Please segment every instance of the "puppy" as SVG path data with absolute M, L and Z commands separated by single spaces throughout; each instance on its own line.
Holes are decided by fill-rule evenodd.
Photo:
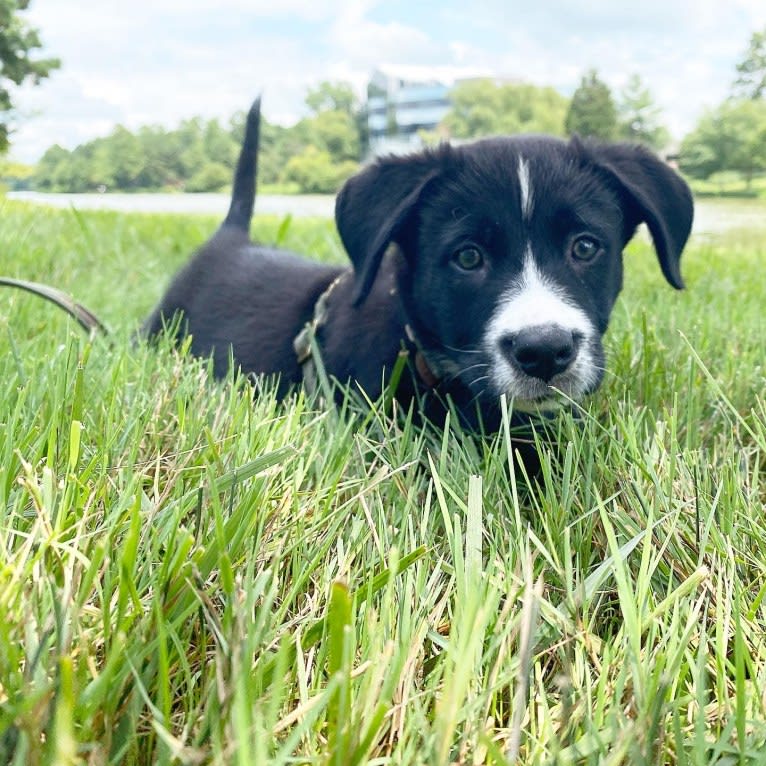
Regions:
M 666 164 L 641 146 L 530 136 L 499 137 L 376 160 L 346 182 L 336 200 L 336 224 L 353 268 L 322 265 L 283 251 L 252 244 L 248 236 L 254 201 L 260 106 L 256 101 L 249 113 L 229 211 L 221 227 L 176 277 L 143 328 L 149 337 L 172 325 L 180 336 L 191 335 L 191 352 L 212 359 L 215 375 L 224 376 L 232 362 L 244 373 L 277 376 L 279 396 L 313 375 L 317 351 L 328 377 L 362 388 L 371 399 L 379 397 L 403 351 L 411 374 L 400 377 L 396 397 L 406 405 L 416 398 L 429 418 L 438 418 L 451 401 L 467 424 L 493 429 L 499 425 L 499 397 L 505 394 L 517 410 L 546 410 L 594 392 L 603 380 L 605 361 L 602 339 L 623 280 L 622 252 L 641 222 L 647 223 L 663 275 L 674 288 L 683 288 L 679 261 L 691 228 L 694 204 L 686 183 Z

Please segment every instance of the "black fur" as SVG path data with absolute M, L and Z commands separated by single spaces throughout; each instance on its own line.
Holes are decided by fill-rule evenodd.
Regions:
M 279 375 L 281 395 L 303 379 L 293 348 L 293 339 L 312 317 L 316 300 L 338 276 L 343 276 L 330 295 L 327 321 L 317 335 L 327 373 L 344 383 L 353 382 L 375 399 L 403 347 L 416 352 L 404 329 L 408 324 L 440 381 L 435 392 L 417 373 L 402 384 L 398 395 L 406 403 L 419 388 L 432 405 L 447 393 L 472 424 L 479 416 L 489 428 L 497 425 L 499 393 L 534 403 L 548 395 L 549 385 L 577 397 L 596 389 L 604 375 L 601 339 L 622 283 L 622 250 L 640 222 L 647 221 L 663 273 L 670 284 L 681 289 L 680 258 L 691 228 L 693 208 L 688 187 L 674 171 L 648 151 L 636 146 L 530 136 L 493 138 L 458 147 L 445 146 L 404 157 L 378 159 L 349 180 L 336 198 L 336 223 L 353 268 L 328 267 L 283 251 L 252 245 L 248 232 L 253 205 L 258 136 L 258 101 L 249 114 L 229 214 L 219 230 L 179 273 L 143 328 L 147 335 L 157 334 L 180 312 L 179 334 L 192 334 L 191 351 L 198 356 L 213 355 L 216 376 L 226 373 L 231 358 L 244 373 Z M 587 349 L 589 378 L 540 380 L 521 374 L 514 332 L 504 335 L 498 313 L 521 286 L 525 259 L 532 258 L 542 283 L 576 319 L 565 335 L 572 339 L 568 353 Z M 592 263 L 573 257 L 573 242 L 586 235 L 601 247 Z M 456 255 L 467 248 L 478 250 L 482 267 L 465 270 Z M 521 163 L 526 165 L 533 203 L 524 217 Z M 501 391 L 503 365 L 521 382 Z M 561 336 L 549 331 L 556 318 L 546 320 L 540 338 Z M 488 328 L 498 324 L 500 351 Z

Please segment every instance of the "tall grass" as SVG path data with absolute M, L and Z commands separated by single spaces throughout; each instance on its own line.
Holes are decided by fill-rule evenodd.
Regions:
M 206 365 L 172 349 L 131 346 L 130 333 L 159 296 L 172 271 L 217 224 L 212 219 L 51 211 L 5 203 L 0 212 L 1 272 L 56 283 L 98 312 L 113 330 L 112 342 L 89 341 L 57 310 L 22 293 L 0 292 L 0 497 L 0 762 L 12 764 L 658 764 L 760 764 L 766 762 L 766 528 L 765 241 L 745 232 L 691 245 L 684 261 L 689 290 L 676 294 L 663 282 L 648 243 L 638 241 L 626 255 L 626 287 L 608 335 L 610 373 L 601 391 L 576 415 L 563 413 L 542 445 L 542 474 L 529 482 L 515 472 L 507 429 L 485 442 L 468 437 L 453 424 L 441 431 L 416 427 L 403 412 L 323 410 L 300 394 L 279 405 L 266 386 L 254 393 L 241 381 L 211 382 Z M 335 261 L 343 255 L 330 223 L 256 220 L 259 238 Z

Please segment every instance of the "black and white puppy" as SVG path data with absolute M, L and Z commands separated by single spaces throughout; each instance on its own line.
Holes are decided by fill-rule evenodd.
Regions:
M 213 357 L 215 375 L 224 375 L 232 360 L 243 372 L 278 376 L 280 395 L 302 381 L 304 372 L 294 350 L 294 340 L 309 323 L 327 373 L 343 383 L 352 382 L 376 399 L 402 350 L 409 350 L 412 375 L 403 376 L 396 396 L 405 403 L 424 393 L 429 417 L 436 417 L 446 394 L 469 423 L 497 427 L 500 395 L 505 394 L 517 409 L 550 409 L 563 399 L 577 400 L 594 391 L 603 379 L 605 362 L 602 339 L 623 280 L 622 251 L 641 222 L 647 223 L 664 277 L 675 289 L 684 287 L 678 264 L 692 224 L 693 202 L 687 185 L 670 167 L 643 147 L 536 136 L 498 137 L 460 146 L 445 145 L 403 157 L 380 158 L 347 181 L 336 199 L 336 224 L 353 269 L 322 265 L 285 252 L 252 244 L 248 235 L 254 200 L 259 114 L 258 101 L 249 113 L 228 216 L 211 239 L 180 272 L 143 328 L 147 335 L 157 334 L 179 313 L 178 334 L 190 334 L 193 354 Z M 321 317 L 314 313 L 321 296 Z

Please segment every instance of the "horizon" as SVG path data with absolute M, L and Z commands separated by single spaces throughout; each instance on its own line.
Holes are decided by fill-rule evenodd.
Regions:
M 584 9 L 567 0 L 553 0 L 533 8 L 491 0 L 481 0 L 468 11 L 452 0 L 415 6 L 401 2 L 331 0 L 318 7 L 308 0 L 287 0 L 278 9 L 263 1 L 164 0 L 129 9 L 115 0 L 69 0 L 64 8 L 60 0 L 34 0 L 22 17 L 39 30 L 44 47 L 37 55 L 60 57 L 63 66 L 40 85 L 15 91 L 19 121 L 7 159 L 33 165 L 55 143 L 68 149 L 109 133 L 119 124 L 131 129 L 154 124 L 170 129 L 189 117 L 225 120 L 248 107 L 254 93 L 263 92 L 265 119 L 281 125 L 293 124 L 309 113 L 303 102 L 307 89 L 324 80 L 349 82 L 360 97 L 374 68 L 393 67 L 455 72 L 456 76 L 485 75 L 552 87 L 570 98 L 586 71 L 594 67 L 616 97 L 631 74 L 639 74 L 662 112 L 662 120 L 676 142 L 689 132 L 706 107 L 713 107 L 727 96 L 752 34 L 766 25 L 766 4 L 759 0 L 710 1 L 701 5 L 688 0 L 649 0 L 639 9 L 596 0 Z

